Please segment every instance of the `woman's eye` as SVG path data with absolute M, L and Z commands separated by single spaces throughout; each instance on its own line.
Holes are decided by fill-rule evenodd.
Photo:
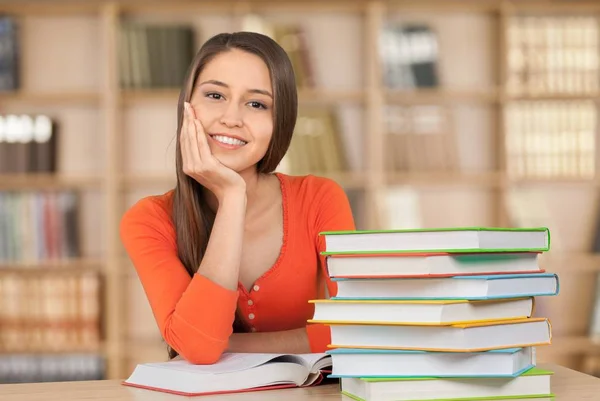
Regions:
M 263 104 L 259 102 L 253 101 L 254 102 L 250 102 L 249 105 L 254 108 L 265 109 L 266 109 L 266 106 Z
M 216 93 L 208 93 L 206 96 L 206 97 L 217 100 L 221 99 L 223 97 L 220 94 Z

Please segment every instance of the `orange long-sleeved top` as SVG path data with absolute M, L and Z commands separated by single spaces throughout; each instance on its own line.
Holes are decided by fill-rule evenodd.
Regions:
M 226 289 L 197 272 L 191 278 L 178 258 L 175 231 L 171 216 L 173 191 L 141 199 L 126 212 L 121 220 L 120 233 L 123 244 L 137 272 L 164 340 L 184 358 L 192 363 L 205 364 L 216 362 L 226 349 L 237 307 L 252 331 L 267 332 L 303 328 L 307 331 L 311 352 L 324 352 L 331 340 L 328 326 L 307 323 L 314 313 L 314 306 L 307 301 L 322 297 L 323 293 L 318 288 L 318 282 L 325 282 L 331 296 L 337 294 L 337 286 L 327 276 L 324 256 L 319 253 L 326 248 L 321 231 L 356 229 L 348 199 L 342 187 L 330 179 L 311 175 L 297 176 L 275 173 L 279 180 L 282 193 L 283 211 L 283 242 L 278 259 L 254 284 L 248 292 L 240 283 L 237 290 Z

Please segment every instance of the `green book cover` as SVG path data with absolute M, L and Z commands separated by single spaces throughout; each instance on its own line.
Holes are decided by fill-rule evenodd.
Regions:
M 396 250 L 392 249 L 388 250 L 356 251 L 322 251 L 321 255 L 327 256 L 344 255 L 410 254 L 423 254 L 442 253 L 446 254 L 461 253 L 498 253 L 521 252 L 544 252 L 550 249 L 551 238 L 549 229 L 546 227 L 511 227 L 507 228 L 501 227 L 486 227 L 471 226 L 467 227 L 452 227 L 430 228 L 399 229 L 377 230 L 352 230 L 324 231 L 319 233 L 320 236 L 357 235 L 358 234 L 373 234 L 425 232 L 448 232 L 471 231 L 520 232 L 546 232 L 547 236 L 547 246 L 539 248 L 498 248 L 488 249 L 484 248 L 462 249 L 438 249 L 416 250 Z
M 398 233 L 421 232 L 433 232 L 456 231 L 488 231 L 511 232 L 543 232 L 547 231 L 549 234 L 549 229 L 546 227 L 494 227 L 472 226 L 467 226 L 465 227 L 450 227 L 428 228 L 397 229 L 371 230 L 349 230 L 327 231 L 320 232 L 319 235 L 336 235 L 359 234 L 388 233 Z
M 511 400 L 519 399 L 554 398 L 554 393 L 548 394 L 519 395 L 507 396 L 495 396 L 460 398 L 451 398 L 425 399 L 428 401 L 453 401 L 468 400 L 472 401 L 483 400 Z M 361 378 L 360 380 L 367 382 L 401 381 L 432 380 L 459 380 L 464 381 L 464 378 L 448 378 L 426 377 L 416 377 L 414 378 Z M 529 376 L 552 375 L 554 372 L 536 367 L 534 367 L 518 376 Z M 357 401 L 367 401 L 343 390 L 342 389 L 341 393 Z M 510 381 L 514 379 L 506 379 Z
M 537 399 L 541 398 L 554 400 L 554 394 L 539 394 L 534 395 L 521 395 L 513 396 L 479 397 L 466 398 L 436 399 L 425 399 L 422 401 L 472 401 L 507 400 Z M 341 391 L 342 394 L 354 400 L 359 401 L 368 401 L 349 393 L 345 391 Z M 419 400 L 410 400 L 413 401 L 421 401 Z

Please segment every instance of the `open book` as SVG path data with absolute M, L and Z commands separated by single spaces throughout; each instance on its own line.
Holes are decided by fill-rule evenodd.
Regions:
M 140 364 L 136 366 L 130 377 L 123 382 L 124 385 L 189 396 L 198 395 L 252 391 L 289 387 L 303 387 L 318 384 L 322 378 L 321 369 L 331 368 L 331 356 L 324 353 L 304 354 L 269 354 L 247 353 L 225 353 L 217 363 L 210 365 L 193 365 L 181 359 L 176 359 L 168 362 Z

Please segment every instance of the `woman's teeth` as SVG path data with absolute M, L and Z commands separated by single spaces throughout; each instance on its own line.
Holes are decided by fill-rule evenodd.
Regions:
M 243 141 L 238 139 L 225 136 L 218 135 L 214 135 L 213 138 L 218 141 L 225 144 L 233 145 L 242 146 L 246 144 L 247 143 Z

